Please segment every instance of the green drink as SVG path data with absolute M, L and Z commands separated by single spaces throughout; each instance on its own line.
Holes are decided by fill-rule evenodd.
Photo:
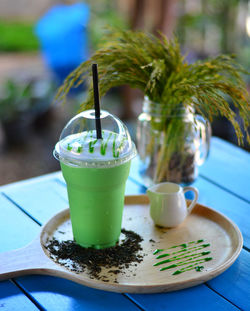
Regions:
M 73 225 L 73 232 L 75 240 L 83 247 L 90 247 L 101 248 L 115 245 L 119 238 L 121 230 L 121 225 L 124 201 L 125 184 L 129 174 L 130 165 L 130 161 L 122 165 L 110 168 L 79 168 L 71 167 L 62 163 L 61 164 L 63 175 L 67 183 L 67 188 L 70 205 L 71 220 Z
M 60 161 L 62 172 L 67 184 L 67 188 L 70 208 L 70 214 L 74 238 L 77 243 L 84 247 L 104 248 L 115 245 L 118 240 L 120 235 L 124 201 L 125 186 L 129 173 L 131 158 L 135 156 L 136 151 L 134 145 L 131 141 L 126 128 L 119 120 L 108 113 L 102 111 L 103 118 L 102 122 L 105 126 L 105 119 L 110 118 L 117 123 L 117 132 L 106 130 L 102 131 L 103 140 L 96 139 L 95 130 L 82 131 L 78 133 L 67 135 L 72 132 L 72 126 L 68 126 L 72 121 L 70 121 L 66 128 L 70 127 L 70 131 L 67 131 L 60 140 L 55 149 L 55 155 Z M 73 123 L 76 123 L 73 128 L 78 128 L 79 118 L 74 118 Z M 88 117 L 89 111 L 77 115 Z

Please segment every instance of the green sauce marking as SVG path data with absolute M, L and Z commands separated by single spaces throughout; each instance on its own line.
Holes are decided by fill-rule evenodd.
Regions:
M 154 255 L 162 251 L 164 251 L 164 249 L 156 249 L 153 253 Z
M 85 142 L 89 133 L 88 132 L 84 135 L 83 140 L 83 142 Z
M 197 266 L 196 265 L 195 270 L 198 272 L 202 271 L 203 268 L 204 270 L 204 266 Z
M 97 140 L 96 138 L 94 141 L 90 141 L 89 144 L 89 152 L 92 153 L 94 152 L 94 145 L 96 144 Z
M 116 139 L 117 135 L 115 133 L 112 147 L 113 149 L 113 157 L 117 157 L 115 152 L 116 150 Z
M 104 144 L 104 141 L 102 141 L 100 151 L 102 155 L 105 155 L 106 154 L 106 150 L 107 148 L 108 142 L 110 139 L 112 135 L 112 132 L 111 132 L 108 137 L 106 142 Z M 103 134 L 104 136 L 104 131 Z
M 181 256 L 183 257 L 174 256 L 168 259 L 158 262 L 155 264 L 153 265 L 156 266 L 161 265 L 161 264 L 170 262 L 183 259 L 186 258 L 191 258 L 187 260 L 189 260 L 210 254 L 210 251 L 206 251 L 208 252 L 192 253 L 191 255 Z
M 170 265 L 161 268 L 160 271 L 162 271 L 174 268 L 181 266 L 187 266 L 182 268 L 181 268 L 173 273 L 173 275 L 177 275 L 184 272 L 192 270 L 199 272 L 205 267 L 199 264 L 212 260 L 212 257 L 200 258 L 201 257 L 206 256 L 212 252 L 208 251 L 204 251 L 198 252 L 196 251 L 201 250 L 211 245 L 209 243 L 193 246 L 193 244 L 199 244 L 205 241 L 201 238 L 200 240 L 194 241 L 189 242 L 178 245 L 172 246 L 166 249 L 157 249 L 153 252 L 154 256 L 161 252 L 168 250 L 174 249 L 179 247 L 181 250 L 165 253 L 157 256 L 156 259 L 160 259 L 165 257 L 169 257 L 166 259 L 158 262 L 153 265 L 158 266 L 164 264 L 172 262 L 177 262 Z
M 126 140 L 124 136 L 121 142 L 118 146 L 116 146 L 117 138 L 118 134 L 111 132 L 109 132 L 108 136 L 106 139 L 102 139 L 100 150 L 101 155 L 106 155 L 108 144 L 108 143 L 113 135 L 114 137 L 112 147 L 113 158 L 118 158 L 120 154 L 121 149 L 123 146 Z M 90 153 L 94 153 L 95 148 L 95 144 L 99 140 L 92 136 L 94 136 L 94 132 L 92 129 L 91 131 L 84 133 L 83 137 L 78 141 L 81 146 L 77 147 L 76 153 L 80 153 L 83 151 L 84 145 L 84 141 L 85 143 L 88 137 L 90 141 L 88 142 L 89 148 L 88 148 Z M 72 151 L 73 147 L 70 142 L 67 145 L 67 150 Z M 105 135 L 105 131 L 102 130 L 102 134 L 104 138 Z
M 77 152 L 80 153 L 81 153 L 83 148 L 84 147 L 80 146 L 77 148 Z
M 72 150 L 72 145 L 71 147 L 70 143 L 69 142 L 67 146 L 67 150 L 70 150 L 68 151 Z
M 115 148 L 116 144 L 115 139 L 116 141 L 116 135 L 115 138 L 113 142 L 113 157 L 118 158 L 122 147 L 124 144 L 125 138 L 123 138 L 121 142 L 117 148 L 117 149 Z
M 203 244 L 203 245 L 191 247 L 183 248 L 183 249 L 172 253 L 171 255 L 180 253 L 189 252 L 191 250 L 200 250 L 209 246 L 211 245 L 209 244 Z M 159 256 L 158 255 L 157 259 L 167 256 L 169 256 L 169 254 L 163 254 Z

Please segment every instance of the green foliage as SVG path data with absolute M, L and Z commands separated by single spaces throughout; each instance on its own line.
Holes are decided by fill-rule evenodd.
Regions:
M 3 93 L 2 91 L 3 96 L 0 100 L 0 119 L 5 121 L 6 120 L 14 119 L 20 115 L 22 113 L 28 110 L 31 106 L 31 101 L 30 101 L 32 90 L 32 84 L 30 83 L 26 85 L 22 85 L 18 84 L 12 80 L 7 80 L 9 81 L 6 81 L 3 87 Z
M 239 142 L 243 141 L 243 136 L 240 126 L 235 120 L 235 113 L 230 107 L 226 98 L 230 97 L 243 120 L 244 129 L 248 133 L 249 119 L 249 96 L 241 74 L 248 74 L 235 60 L 234 56 L 222 55 L 203 61 L 198 61 L 192 64 L 187 63 L 181 53 L 177 39 L 170 41 L 161 34 L 161 38 L 142 32 L 122 31 L 109 34 L 105 46 L 100 49 L 87 61 L 83 63 L 65 79 L 64 83 L 58 91 L 56 98 L 60 101 L 64 101 L 69 90 L 87 80 L 91 77 L 91 63 L 97 63 L 99 68 L 99 81 L 100 95 L 102 96 L 113 87 L 127 84 L 134 88 L 138 88 L 153 101 L 164 107 L 165 116 L 173 114 L 180 103 L 186 108 L 192 103 L 197 111 L 211 121 L 216 116 L 220 114 L 230 120 L 235 129 Z M 90 83 L 87 100 L 81 105 L 81 111 L 93 106 L 93 89 Z M 247 138 L 250 143 L 249 134 Z
M 33 51 L 37 51 L 39 48 L 39 44 L 37 39 L 33 32 L 33 24 L 28 22 L 16 22 L 0 20 L 0 51 L 11 52 Z
M 50 82 L 46 81 L 38 81 L 34 79 L 29 79 L 29 81 L 18 82 L 14 79 L 9 79 L 1 86 L 0 97 L 0 120 L 4 121 L 8 121 L 13 120 L 20 118 L 24 114 L 36 114 L 46 110 L 48 106 L 52 100 L 54 91 L 54 87 Z

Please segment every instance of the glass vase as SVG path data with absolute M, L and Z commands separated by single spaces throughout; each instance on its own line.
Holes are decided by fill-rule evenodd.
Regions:
M 137 133 L 137 146 L 139 157 L 139 170 L 140 174 L 143 178 L 146 185 L 150 186 L 154 184 L 167 181 L 185 185 L 190 184 L 198 177 L 198 166 L 202 165 L 207 157 L 209 152 L 211 133 L 211 127 L 208 121 L 201 116 L 194 113 L 192 105 L 187 106 L 179 105 L 178 106 L 158 104 L 150 101 L 146 96 L 143 103 L 143 112 L 138 116 Z

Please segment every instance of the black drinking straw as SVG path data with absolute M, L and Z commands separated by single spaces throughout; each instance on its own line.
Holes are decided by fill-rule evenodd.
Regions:
M 93 85 L 94 95 L 95 114 L 96 131 L 97 139 L 102 139 L 101 125 L 100 112 L 99 94 L 98 83 L 98 71 L 97 64 L 92 64 Z

